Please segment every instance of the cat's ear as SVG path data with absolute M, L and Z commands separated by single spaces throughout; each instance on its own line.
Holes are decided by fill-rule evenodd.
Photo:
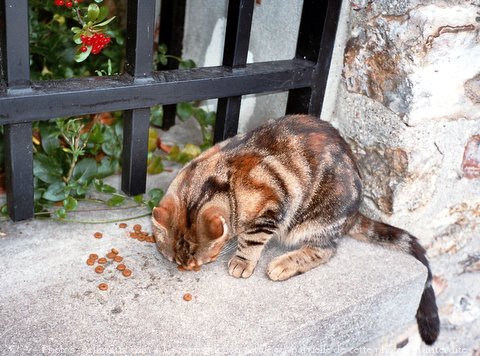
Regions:
M 172 197 L 168 196 L 163 198 L 159 205 L 153 209 L 152 214 L 152 221 L 155 227 L 162 229 L 168 230 L 172 225 L 176 210 L 175 202 Z
M 214 207 L 207 208 L 202 214 L 202 218 L 203 228 L 205 232 L 209 239 L 214 240 L 225 237 L 228 232 L 228 228 L 224 217 L 222 213 L 218 208 Z

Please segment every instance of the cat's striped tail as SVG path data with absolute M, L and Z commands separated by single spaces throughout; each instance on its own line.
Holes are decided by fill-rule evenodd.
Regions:
M 419 332 L 422 339 L 427 345 L 432 345 L 436 340 L 438 336 L 440 328 L 440 323 L 435 295 L 432 286 L 432 275 L 428 261 L 425 255 L 426 251 L 419 243 L 416 237 L 401 229 L 368 218 L 358 213 L 356 220 L 347 234 L 358 240 L 374 243 L 410 254 L 427 267 L 428 275 L 416 316 Z

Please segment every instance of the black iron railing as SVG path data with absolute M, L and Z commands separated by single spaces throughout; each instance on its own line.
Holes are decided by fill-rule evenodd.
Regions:
M 246 94 L 289 91 L 287 113 L 308 113 L 319 116 L 321 111 L 341 4 L 341 0 L 304 0 L 295 59 L 246 64 L 254 4 L 255 0 L 229 0 L 223 66 L 182 70 L 152 71 L 155 0 L 129 0 L 127 11 L 127 40 L 125 73 L 119 76 L 77 78 L 73 79 L 44 81 L 30 81 L 28 37 L 28 0 L 0 0 L 0 125 L 4 125 L 7 202 L 9 215 L 15 222 L 33 217 L 33 187 L 32 122 L 59 117 L 88 114 L 109 111 L 125 110 L 122 170 L 122 190 L 130 195 L 143 194 L 146 186 L 147 143 L 150 107 L 157 104 L 169 105 L 187 101 L 219 98 L 214 137 L 217 142 L 237 133 L 241 96 Z

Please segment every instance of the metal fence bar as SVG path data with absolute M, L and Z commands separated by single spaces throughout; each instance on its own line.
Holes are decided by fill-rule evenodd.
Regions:
M 127 18 L 126 62 L 125 67 L 126 72 L 133 76 L 135 81 L 150 81 L 153 70 L 153 38 L 155 27 L 155 2 L 150 0 L 128 1 Z M 146 188 L 147 160 L 148 150 L 148 136 L 150 113 L 150 107 L 136 109 L 125 111 L 122 162 L 122 190 L 129 195 L 135 195 L 144 193 Z
M 308 113 L 315 116 L 320 116 L 326 87 L 334 44 L 335 37 L 341 8 L 342 0 L 330 0 L 326 1 L 310 0 L 304 0 L 296 52 L 296 58 L 301 58 L 316 62 L 312 80 L 312 85 L 308 87 L 290 90 L 288 99 L 286 113 Z
M 183 41 L 186 0 L 161 0 L 160 20 L 159 43 L 167 46 L 169 56 L 170 55 L 181 57 L 182 55 L 182 48 Z M 176 108 L 177 104 L 163 105 L 163 116 L 162 129 L 167 130 L 175 124 Z M 169 57 L 166 67 L 163 69 L 178 69 L 178 63 L 179 62 Z
M 159 104 L 172 104 L 177 102 L 209 99 L 247 94 L 284 91 L 294 88 L 311 86 L 314 63 L 300 59 L 277 61 L 248 64 L 244 69 L 235 71 L 219 67 L 199 68 L 188 70 L 178 70 L 155 72 L 151 81 L 134 81 L 129 75 L 88 78 L 78 78 L 63 80 L 32 82 L 32 92 L 15 95 L 11 94 L 0 95 L 0 125 L 24 121 L 37 121 L 58 117 L 91 114 L 106 111 L 114 111 L 148 107 Z
M 246 66 L 250 36 L 254 5 L 254 0 L 230 0 L 228 7 L 227 25 L 226 29 L 223 59 L 223 65 L 233 71 Z M 237 132 L 241 102 L 241 95 L 219 98 L 218 102 L 214 138 L 215 142 L 221 141 L 228 137 L 234 136 Z
M 33 160 L 32 133 L 32 123 L 17 123 L 5 126 L 4 134 L 7 201 L 8 212 L 12 220 L 16 221 L 28 219 L 34 215 Z M 0 20 L 0 40 L 1 44 L 0 57 L 1 74 L 4 88 L 7 93 L 23 93 L 29 90 L 30 81 L 28 27 L 28 0 L 1 0 L 0 5 L 1 9 Z

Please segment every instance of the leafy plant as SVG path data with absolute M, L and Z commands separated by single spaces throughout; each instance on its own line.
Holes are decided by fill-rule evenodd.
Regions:
M 54 1 L 36 0 L 29 0 L 30 35 L 31 75 L 33 80 L 46 79 L 61 79 L 74 77 L 94 75 L 96 70 L 108 70 L 108 60 L 110 60 L 111 72 L 120 73 L 124 56 L 124 40 L 120 24 L 116 21 L 111 21 L 113 17 L 109 19 L 110 23 L 104 24 L 98 21 L 109 11 L 105 5 L 100 7 L 96 4 L 90 4 L 86 9 L 83 2 L 74 2 L 71 8 L 55 5 Z M 89 56 L 93 49 L 93 43 L 87 51 L 81 52 L 82 45 L 77 41 L 82 40 L 82 36 L 90 37 L 95 34 L 100 34 L 111 39 L 111 44 L 106 47 L 95 55 Z M 88 21 L 88 9 L 92 5 L 92 9 L 98 8 L 98 15 L 95 21 Z M 80 63 L 75 63 L 75 59 L 82 59 Z M 90 11 L 93 19 L 95 11 Z
M 92 120 L 88 118 L 64 119 L 39 123 L 34 132 L 34 176 L 36 212 L 47 212 L 55 202 L 63 202 L 63 207 L 56 211 L 57 217 L 65 217 L 66 213 L 75 209 L 77 205 L 77 199 L 84 198 L 94 179 L 101 179 L 114 173 L 118 170 L 121 151 L 122 133 L 122 125 L 121 120 L 112 121 L 111 125 L 103 125 L 98 115 Z

